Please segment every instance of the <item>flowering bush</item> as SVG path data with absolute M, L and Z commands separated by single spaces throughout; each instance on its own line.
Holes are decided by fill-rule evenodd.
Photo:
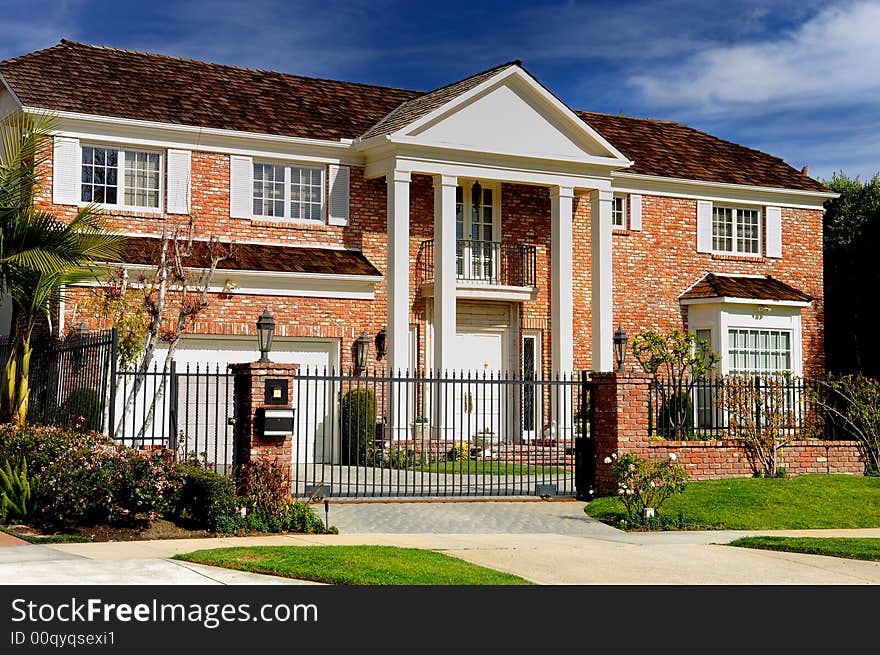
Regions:
M 35 498 L 39 509 L 35 518 L 41 523 L 55 527 L 126 522 L 137 517 L 154 518 L 166 512 L 173 506 L 180 485 L 170 450 L 136 450 L 116 443 L 107 436 L 96 433 L 84 433 L 58 428 L 30 426 L 19 428 L 4 424 L 0 429 L 0 459 L 26 459 L 29 470 L 40 476 Z
M 675 454 L 671 454 L 668 460 L 649 461 L 629 453 L 619 457 L 613 455 L 604 462 L 612 464 L 611 469 L 616 478 L 618 490 L 618 498 L 625 508 L 628 522 L 635 525 L 642 525 L 646 523 L 646 508 L 652 508 L 657 515 L 661 506 L 671 495 L 684 492 L 687 482 L 687 472 L 677 461 Z
M 130 522 L 137 518 L 155 519 L 171 509 L 180 486 L 179 477 L 175 474 L 173 460 L 166 450 L 136 450 L 110 442 L 93 445 L 84 444 L 68 451 L 42 472 L 39 490 L 41 503 L 40 521 L 49 525 L 61 527 L 77 525 L 116 524 Z

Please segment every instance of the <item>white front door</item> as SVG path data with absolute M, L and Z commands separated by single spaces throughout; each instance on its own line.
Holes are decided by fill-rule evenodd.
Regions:
M 502 412 L 501 401 L 503 396 L 499 378 L 501 374 L 503 357 L 502 334 L 479 333 L 456 335 L 450 372 L 456 380 L 451 383 L 453 390 L 454 440 L 470 441 L 477 437 L 495 440 L 499 435 Z

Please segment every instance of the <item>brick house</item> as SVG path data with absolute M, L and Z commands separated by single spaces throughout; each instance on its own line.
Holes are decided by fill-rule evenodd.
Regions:
M 247 361 L 256 358 L 255 320 L 267 305 L 277 322 L 274 358 L 307 366 L 349 367 L 357 336 L 387 333 L 387 355 L 375 364 L 392 369 L 523 371 L 612 370 L 612 332 L 620 324 L 629 334 L 682 327 L 699 332 L 721 355 L 721 372 L 785 370 L 816 376 L 824 371 L 821 206 L 832 194 L 816 181 L 777 158 L 672 122 L 593 113 L 571 109 L 515 61 L 426 93 L 247 69 L 65 41 L 52 47 L 1 62 L 0 115 L 16 110 L 52 110 L 60 119 L 52 158 L 37 199 L 40 207 L 64 216 L 90 200 L 102 204 L 112 228 L 131 237 L 126 259 L 131 267 L 146 265 L 163 226 L 193 217 L 200 238 L 217 237 L 236 246 L 215 277 L 210 306 L 186 337 L 176 359 L 187 363 Z M 95 320 L 82 313 L 78 302 L 90 289 L 72 289 L 61 311 L 61 328 Z

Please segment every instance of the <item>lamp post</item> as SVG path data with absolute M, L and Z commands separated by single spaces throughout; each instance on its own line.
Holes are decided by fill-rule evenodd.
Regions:
M 274 318 L 266 307 L 256 322 L 256 326 L 259 339 L 260 357 L 259 362 L 264 363 L 269 363 L 268 353 L 271 349 L 275 326 Z
M 619 325 L 613 336 L 613 343 L 614 351 L 617 363 L 617 373 L 625 373 L 625 362 L 628 338 L 626 332 Z
M 366 332 L 362 332 L 361 334 L 355 342 L 355 363 L 356 373 L 359 374 L 367 368 L 367 361 L 369 348 L 372 340 Z

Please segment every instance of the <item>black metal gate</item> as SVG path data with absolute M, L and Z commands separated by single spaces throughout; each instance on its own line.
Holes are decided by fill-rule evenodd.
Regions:
M 589 380 L 587 371 L 582 371 L 579 389 L 580 399 L 579 406 L 581 417 L 581 424 L 586 427 L 575 440 L 575 475 L 576 499 L 588 501 L 592 499 L 591 492 L 595 488 L 596 476 L 595 443 L 596 433 L 594 429 L 595 405 L 595 385 Z
M 304 371 L 294 380 L 293 399 L 296 410 L 292 474 L 294 495 L 304 495 L 316 487 L 323 487 L 323 493 L 334 497 L 481 496 L 575 496 L 575 442 L 585 431 L 583 386 L 578 376 L 503 376 L 468 373 L 439 376 L 426 373 L 395 375 Z
M 179 458 L 194 456 L 205 462 L 218 473 L 229 475 L 233 473 L 234 433 L 234 401 L 233 396 L 234 376 L 226 370 L 226 364 L 185 366 L 179 367 L 176 362 L 171 362 L 167 370 L 155 365 L 147 371 L 123 370 L 118 372 L 109 407 L 111 434 L 116 440 L 134 447 L 162 446 L 177 450 Z

